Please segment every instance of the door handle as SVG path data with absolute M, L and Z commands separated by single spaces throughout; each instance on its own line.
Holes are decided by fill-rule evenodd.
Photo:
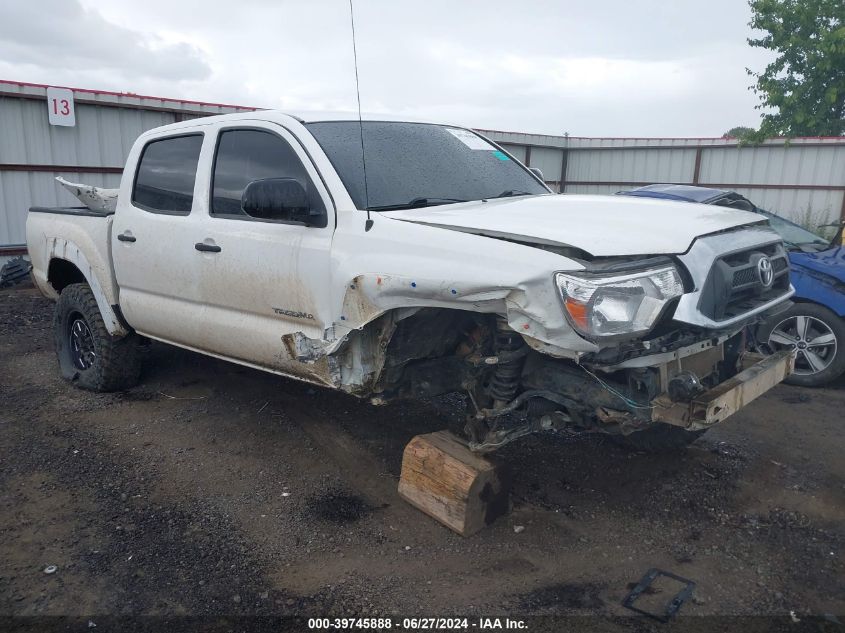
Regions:
M 195 250 L 203 252 L 212 252 L 214 253 L 221 252 L 221 247 L 213 244 L 208 244 L 201 242 L 195 244 Z
M 135 242 L 136 238 L 129 232 L 123 232 L 125 233 L 118 234 L 117 238 L 119 241 L 126 242 Z

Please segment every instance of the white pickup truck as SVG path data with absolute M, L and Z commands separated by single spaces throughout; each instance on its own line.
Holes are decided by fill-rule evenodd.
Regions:
M 718 207 L 637 198 L 553 194 L 538 176 L 497 145 L 468 129 L 422 122 L 326 115 L 302 118 L 268 111 L 190 120 L 148 131 L 137 139 L 128 157 L 119 189 L 106 207 L 31 208 L 26 225 L 35 284 L 56 301 L 55 339 L 61 373 L 80 387 L 97 390 L 124 390 L 139 380 L 139 346 L 152 339 L 380 402 L 460 391 L 468 395 L 467 436 L 473 450 L 490 450 L 529 432 L 548 429 L 607 433 L 647 448 L 684 445 L 787 377 L 794 363 L 790 353 L 750 359 L 745 352 L 747 327 L 790 304 L 789 266 L 781 240 L 760 215 Z

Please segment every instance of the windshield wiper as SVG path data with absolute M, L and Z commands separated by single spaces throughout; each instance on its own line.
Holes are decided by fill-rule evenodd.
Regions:
M 529 192 L 518 190 L 506 190 L 501 193 L 493 198 L 501 198 L 517 196 L 530 195 L 534 195 Z
M 438 205 L 462 202 L 466 202 L 468 200 L 453 198 L 427 197 L 417 197 L 405 203 L 399 203 L 395 204 L 369 207 L 370 211 L 381 211 L 419 208 Z

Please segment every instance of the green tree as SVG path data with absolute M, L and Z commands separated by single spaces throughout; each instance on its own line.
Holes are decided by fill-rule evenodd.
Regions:
M 722 138 L 735 138 L 742 139 L 756 132 L 753 128 L 745 126 L 737 126 L 730 129 L 725 133 L 723 134 Z
M 763 114 L 760 128 L 753 135 L 757 141 L 772 136 L 839 135 L 845 132 L 845 2 L 841 0 L 749 0 L 753 16 L 748 26 L 766 32 L 762 37 L 748 39 L 749 45 L 776 52 L 776 58 L 760 73 L 745 69 L 757 82 L 750 88 L 762 99 L 758 109 L 774 109 Z

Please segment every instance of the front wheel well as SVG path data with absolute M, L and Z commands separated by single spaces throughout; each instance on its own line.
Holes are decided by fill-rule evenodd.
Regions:
M 69 285 L 77 283 L 87 283 L 87 280 L 82 272 L 76 265 L 69 261 L 64 259 L 54 258 L 49 263 L 47 278 L 50 284 L 57 294 L 61 294 L 62 290 Z
M 412 315 L 396 319 L 396 313 L 387 316 L 394 326 L 383 330 L 374 323 L 364 329 L 376 334 L 373 340 L 382 339 L 377 343 L 384 348 L 383 362 L 378 372 L 377 392 L 404 396 L 417 395 L 430 396 L 462 389 L 463 376 L 467 367 L 466 357 L 484 346 L 492 329 L 492 316 L 473 312 L 444 308 L 420 308 Z M 426 388 L 420 391 L 418 383 L 426 383 Z

